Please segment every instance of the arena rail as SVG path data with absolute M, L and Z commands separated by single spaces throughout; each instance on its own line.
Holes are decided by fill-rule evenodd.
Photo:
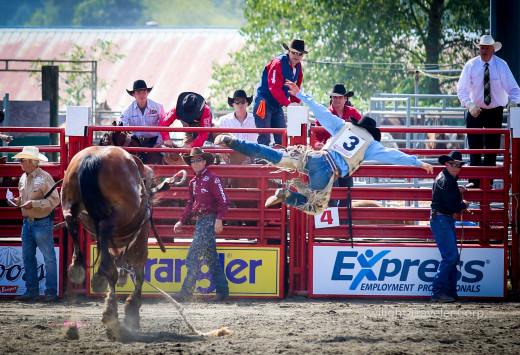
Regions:
M 314 218 L 284 205 L 268 208 L 264 208 L 264 202 L 276 188 L 293 176 L 269 166 L 254 164 L 250 165 L 216 165 L 211 167 L 222 179 L 253 179 L 253 187 L 231 187 L 227 189 L 230 199 L 239 205 L 229 209 L 223 234 L 219 235 L 219 248 L 231 248 L 224 257 L 241 249 L 251 252 L 255 248 L 277 248 L 279 286 L 275 297 L 298 294 L 320 297 L 324 295 L 313 291 L 315 276 L 313 259 L 315 247 L 328 246 L 351 248 L 347 225 L 323 229 L 315 228 Z M 443 168 L 436 166 L 434 175 L 428 175 L 418 168 L 365 164 L 356 173 L 356 177 L 403 179 L 408 182 L 417 179 L 423 182 L 417 187 L 393 187 L 353 186 L 351 194 L 354 200 L 367 199 L 377 201 L 404 201 L 405 206 L 352 208 L 352 220 L 384 221 L 399 220 L 414 223 L 409 225 L 376 224 L 354 225 L 353 231 L 356 248 L 396 246 L 420 248 L 433 245 L 433 238 L 427 224 L 431 194 L 431 181 Z M 462 178 L 503 179 L 504 189 L 491 189 L 486 182 L 481 189 L 469 189 L 464 198 L 475 203 L 470 208 L 471 213 L 464 213 L 461 226 L 456 227 L 458 235 L 464 234 L 464 244 L 470 249 L 491 247 L 504 250 L 504 269 L 510 260 L 513 291 L 518 293 L 519 283 L 518 260 L 519 250 L 518 235 L 517 198 L 509 199 L 510 186 L 514 197 L 518 195 L 519 176 L 518 159 L 511 160 L 510 149 L 513 157 L 518 156 L 520 139 L 514 139 L 510 147 L 509 131 L 496 129 L 484 132 L 505 134 L 505 148 L 497 150 L 462 150 L 463 154 L 480 153 L 497 153 L 504 156 L 503 166 L 491 167 L 464 167 Z M 60 146 L 39 146 L 42 152 L 59 153 L 60 162 L 47 164 L 45 168 L 57 179 L 62 177 L 70 157 L 93 142 L 94 132 L 113 131 L 210 132 L 215 133 L 223 131 L 215 128 L 120 127 L 106 126 L 92 126 L 85 137 L 69 137 L 69 143 L 65 144 L 64 130 L 55 128 L 24 128 L 4 127 L 3 132 L 47 132 L 60 134 Z M 175 187 L 159 196 L 162 206 L 153 207 L 160 235 L 172 246 L 187 248 L 194 227 L 188 227 L 180 234 L 173 234 L 172 226 L 182 212 L 187 193 L 186 187 Z M 397 132 L 472 133 L 471 129 L 459 128 L 407 127 L 384 127 L 382 132 Z M 191 179 L 193 173 L 187 165 L 157 165 L 152 167 L 158 178 L 170 177 L 183 168 Z M 401 149 L 408 153 L 433 159 L 451 150 Z M 160 151 L 167 153 L 188 153 L 190 148 L 126 148 L 129 152 Z M 227 132 L 249 132 L 282 133 L 284 146 L 289 142 L 284 129 L 226 129 Z M 21 176 L 21 171 L 16 163 L 0 164 L 0 176 Z M 312 143 L 314 133 L 323 127 L 312 127 L 308 136 L 302 125 L 302 137 L 291 137 L 291 144 L 307 144 L 308 137 Z M 333 188 L 331 199 L 343 200 L 347 198 L 345 189 Z M 67 284 L 67 292 L 88 292 L 88 284 L 78 286 Z M 0 208 L 0 219 L 13 219 L 15 210 Z M 214 153 L 231 153 L 230 149 L 208 146 L 205 150 Z M 63 229 L 55 234 L 63 251 L 68 243 L 63 244 Z M 339 220 L 347 220 L 348 213 L 345 207 L 339 207 Z M 14 238 L 19 237 L 20 227 L 12 226 L 7 229 Z M 18 152 L 22 147 L 0 147 L 2 152 Z M 88 252 L 90 238 L 84 233 L 81 238 Z M 509 217 L 512 221 L 512 240 L 508 240 Z M 241 207 L 239 202 L 253 202 L 252 207 Z M 408 201 L 419 202 L 419 207 L 409 207 Z M 67 265 L 71 256 L 69 251 L 67 256 L 61 265 Z M 238 297 L 256 297 L 243 291 Z M 57 213 L 56 223 L 61 221 L 61 213 Z M 68 279 L 63 272 L 60 277 L 63 282 Z M 1 186 L 0 191 L 5 196 L 6 188 Z M 154 259 L 158 264 L 161 260 L 159 255 Z M 156 247 L 151 238 L 151 249 Z

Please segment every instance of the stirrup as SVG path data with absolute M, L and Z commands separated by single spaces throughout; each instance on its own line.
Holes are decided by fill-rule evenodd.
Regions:
M 285 189 L 278 188 L 280 189 L 277 189 L 274 195 L 269 197 L 266 201 L 265 203 L 265 207 L 269 207 L 276 204 L 283 202 L 287 197 L 288 191 Z

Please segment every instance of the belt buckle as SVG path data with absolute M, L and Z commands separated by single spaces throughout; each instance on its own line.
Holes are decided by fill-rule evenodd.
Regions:
M 33 223 L 34 222 L 34 218 L 32 217 L 27 217 L 27 220 L 31 223 Z

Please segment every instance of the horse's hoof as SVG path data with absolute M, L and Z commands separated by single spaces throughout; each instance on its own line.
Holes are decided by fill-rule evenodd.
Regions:
M 94 293 L 99 294 L 106 292 L 108 286 L 108 282 L 105 276 L 102 275 L 98 273 L 96 273 L 92 278 L 91 283 L 91 287 Z
M 85 279 L 85 270 L 81 265 L 77 265 L 71 264 L 69 267 L 68 276 L 69 274 L 69 279 L 74 283 L 83 283 Z

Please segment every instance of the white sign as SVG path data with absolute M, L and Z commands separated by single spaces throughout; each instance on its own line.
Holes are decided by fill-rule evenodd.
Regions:
M 336 207 L 329 207 L 324 211 L 320 214 L 316 215 L 314 215 L 314 220 L 315 228 L 319 229 L 322 228 L 336 227 L 340 225 L 339 222 L 339 217 L 338 208 Z
M 92 112 L 91 107 L 87 106 L 67 106 L 66 111 L 66 121 L 65 134 L 68 136 L 85 136 L 85 127 L 92 125 Z
M 326 246 L 314 245 L 312 260 L 312 295 L 332 295 L 397 296 L 431 296 L 431 284 L 436 273 L 441 257 L 437 246 L 427 247 L 374 246 L 357 246 L 353 248 L 346 246 Z M 500 248 L 464 247 L 461 256 L 461 269 L 457 276 L 457 290 L 459 296 L 469 297 L 504 297 L 504 250 Z
M 23 279 L 25 273 L 22 255 L 22 246 L 12 246 L 0 245 L 0 296 L 11 296 L 22 295 L 26 292 L 25 282 Z M 44 259 L 39 249 L 38 248 L 36 253 L 37 265 L 37 270 L 39 282 L 39 289 L 40 295 L 44 296 L 45 286 L 45 274 L 46 276 Z M 60 291 L 60 251 L 60 247 L 55 247 L 57 266 L 57 291 Z
M 509 124 L 513 131 L 512 134 L 513 138 L 520 138 L 520 107 L 512 107 L 511 109 L 510 107 L 509 118 Z
M 287 106 L 287 136 L 301 136 L 302 132 L 302 124 L 308 124 L 309 120 L 309 108 L 305 106 Z

